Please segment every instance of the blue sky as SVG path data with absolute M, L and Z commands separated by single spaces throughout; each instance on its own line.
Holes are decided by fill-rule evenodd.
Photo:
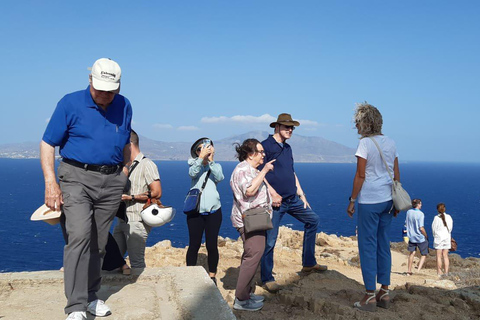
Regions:
M 480 126 L 477 122 L 480 114 L 480 1 L 162 1 L 6 1 L 0 2 L 0 28 L 2 43 L 0 54 L 2 108 L 0 144 L 40 140 L 48 120 L 58 101 L 64 94 L 87 88 L 89 68 L 98 57 L 110 57 L 122 66 L 122 94 L 129 98 L 134 108 L 134 130 L 147 137 L 164 141 L 193 141 L 203 135 L 215 140 L 253 130 L 270 130 L 268 125 L 279 113 L 288 112 L 303 123 L 294 134 L 323 137 L 355 148 L 359 140 L 351 122 L 355 103 L 367 101 L 380 109 L 384 118 L 384 134 L 396 139 L 401 161 L 480 161 Z

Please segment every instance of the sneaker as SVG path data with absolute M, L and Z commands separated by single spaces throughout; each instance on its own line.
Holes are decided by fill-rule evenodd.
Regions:
M 217 282 L 216 277 L 210 277 L 210 278 L 213 282 L 215 285 L 216 286 L 217 286 Z
M 110 308 L 106 305 L 104 301 L 98 299 L 88 303 L 87 307 L 87 311 L 93 315 L 96 316 L 100 317 L 107 316 L 111 314 L 111 312 Z
M 265 300 L 264 296 L 258 295 L 253 294 L 255 293 L 250 293 L 250 299 L 257 302 L 263 302 Z
M 281 288 L 281 286 L 275 281 L 270 281 L 272 282 L 268 282 L 264 283 L 263 288 L 269 292 L 271 293 L 275 293 L 279 291 Z
M 83 312 L 78 311 L 74 311 L 74 312 L 69 313 L 68 318 L 67 316 L 66 320 L 85 320 L 87 319 L 86 312 L 82 311 Z
M 241 301 L 236 298 L 235 299 L 233 307 L 233 308 L 237 310 L 252 311 L 256 311 L 260 310 L 263 306 L 263 302 L 258 302 L 251 299 L 245 300 L 246 301 Z
M 328 270 L 328 267 L 324 265 L 322 265 L 316 264 L 316 265 L 309 267 L 304 266 L 301 271 L 301 272 L 305 273 L 316 272 L 323 272 Z

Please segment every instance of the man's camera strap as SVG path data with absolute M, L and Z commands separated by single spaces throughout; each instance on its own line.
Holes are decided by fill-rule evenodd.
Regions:
M 128 179 L 131 175 L 133 171 L 140 162 L 142 160 L 146 158 L 145 156 L 139 161 L 134 161 L 134 162 L 130 168 L 129 170 L 128 177 Z

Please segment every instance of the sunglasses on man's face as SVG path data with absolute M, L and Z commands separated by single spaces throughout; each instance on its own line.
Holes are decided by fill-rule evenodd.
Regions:
M 282 126 L 286 129 L 284 130 L 293 130 L 291 131 L 295 130 L 295 127 L 294 126 L 290 126 L 284 125 Z

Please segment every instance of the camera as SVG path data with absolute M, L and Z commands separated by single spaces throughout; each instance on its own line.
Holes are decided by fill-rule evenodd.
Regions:
M 205 139 L 203 142 L 203 146 L 206 147 L 210 145 L 211 145 L 211 140 L 209 139 Z

